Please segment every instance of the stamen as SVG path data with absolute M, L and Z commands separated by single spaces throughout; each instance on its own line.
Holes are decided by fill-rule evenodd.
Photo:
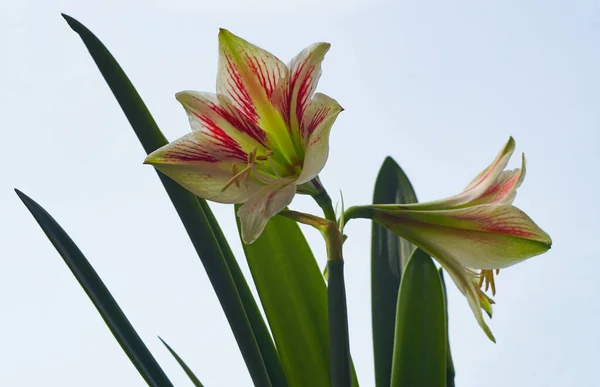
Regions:
M 251 166 L 247 167 L 243 170 L 232 177 L 225 185 L 221 190 L 221 192 L 223 192 L 232 185 L 234 184 L 238 185 L 239 184 L 239 180 L 246 175 L 249 175 L 249 172 L 253 171 Z
M 232 165 L 232 176 L 236 176 L 237 174 L 238 169 L 237 168 L 237 164 L 235 161 Z M 239 180 L 235 180 L 235 184 L 238 189 L 240 187 Z
M 485 282 L 485 291 L 487 291 L 491 286 L 492 295 L 496 296 L 495 295 L 496 291 L 495 285 L 494 270 L 482 269 L 479 274 L 480 275 L 478 287 L 479 286 L 481 288 Z M 499 272 L 499 269 L 496 269 L 496 276 Z
M 244 184 L 247 189 L 249 185 L 249 180 L 253 172 L 257 172 L 254 175 L 262 184 L 271 184 L 276 180 L 266 168 L 264 162 L 268 160 L 273 173 L 281 180 L 281 176 L 276 171 L 272 160 L 269 156 L 273 155 L 272 150 L 267 150 L 264 155 L 257 156 L 258 149 L 255 146 L 252 151 L 247 154 L 247 164 L 245 168 L 238 172 L 238 167 L 236 162 L 232 163 L 232 177 L 224 186 L 221 190 L 222 193 L 234 184 L 239 188 L 240 186 L 240 182 Z M 261 166 L 264 172 L 264 173 L 256 168 L 257 164 Z

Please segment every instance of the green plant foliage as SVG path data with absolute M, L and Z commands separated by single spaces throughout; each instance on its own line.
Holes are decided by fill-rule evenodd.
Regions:
M 447 387 L 454 387 L 455 385 L 454 381 L 455 377 L 455 371 L 450 348 L 448 324 L 449 326 L 448 313 L 448 302 L 445 282 L 442 268 L 438 270 L 444 294 L 445 312 L 446 320 L 447 352 L 447 364 L 446 369 L 447 383 Z
M 229 268 L 216 238 L 198 198 L 161 173 L 157 172 L 203 264 L 228 320 L 254 383 L 258 386 L 271 386 L 271 381 L 253 330 Z M 162 134 L 141 98 L 124 72 L 111 54 L 92 32 L 76 20 L 66 15 L 63 15 L 70 27 L 79 34 L 134 130 L 147 154 L 166 144 L 167 140 Z
M 251 245 L 243 245 L 247 261 L 280 356 L 290 386 L 326 386 L 330 385 L 329 356 L 329 343 L 326 290 L 325 283 L 311 250 L 296 222 L 277 215 L 270 220 L 261 236 Z
M 377 223 L 373 222 L 372 227 L 371 256 L 371 290 L 372 312 L 372 326 L 376 387 L 388 387 L 390 382 L 392 362 L 396 309 L 398 293 L 403 268 L 414 250 L 414 246 Z M 373 197 L 373 204 L 401 204 L 417 202 L 417 197 L 411 184 L 404 172 L 391 157 L 386 157 L 377 177 Z
M 432 259 L 423 250 L 417 249 L 410 258 L 405 268 L 401 282 L 397 308 L 391 383 L 391 387 L 413 387 L 417 386 L 438 387 L 446 387 L 446 369 L 447 365 L 446 356 L 447 350 L 446 321 L 444 295 L 439 275 Z
M 167 349 L 175 359 L 182 368 L 186 374 L 192 382 L 196 387 L 203 387 L 202 383 L 200 381 L 179 355 L 161 338 L 159 336 L 159 340 L 164 344 Z
M 343 269 L 344 263 L 342 259 L 334 260 L 329 259 L 327 268 L 329 273 L 328 288 L 329 325 L 331 356 L 331 373 L 332 387 L 346 387 L 351 385 L 351 381 L 352 375 L 349 343 L 348 320 L 346 306 L 346 299 Z
M 82 252 L 57 222 L 43 208 L 30 198 L 18 190 L 15 190 L 18 195 L 63 259 L 94 305 L 123 350 L 137 369 L 149 386 L 158 387 L 168 387 L 173 385 L 163 371 L 134 329 L 119 306 Z

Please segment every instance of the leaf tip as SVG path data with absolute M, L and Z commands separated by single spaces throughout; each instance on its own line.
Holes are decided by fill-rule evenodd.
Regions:
M 70 16 L 64 13 L 61 13 L 61 15 L 69 25 L 70 27 L 74 29 L 74 25 L 80 24 L 77 20 Z
M 28 203 L 30 203 L 34 201 L 21 191 L 19 189 L 15 188 L 14 190 L 17 195 L 26 206 L 28 206 Z
M 386 167 L 390 167 L 399 168 L 399 166 L 397 162 L 390 156 L 386 156 L 382 165 L 382 168 Z

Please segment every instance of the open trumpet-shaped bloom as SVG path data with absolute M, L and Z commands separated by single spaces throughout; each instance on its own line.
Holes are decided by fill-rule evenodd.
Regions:
M 221 203 L 244 203 L 238 210 L 244 243 L 252 243 L 260 235 L 269 219 L 288 205 L 295 195 L 297 186 L 310 181 L 321 171 L 327 159 L 330 130 L 337 116 L 343 109 L 335 100 L 323 94 L 314 93 L 321 73 L 321 63 L 330 46 L 326 43 L 316 43 L 305 49 L 287 65 L 273 55 L 225 30 L 219 32 L 219 57 L 216 94 L 191 91 L 180 92 L 175 96 L 188 114 L 192 132 L 151 153 L 145 160 L 199 197 Z
M 484 170 L 458 195 L 434 202 L 400 205 L 376 205 L 369 208 L 357 207 L 358 212 L 367 211 L 366 215 L 418 246 L 436 259 L 449 274 L 460 290 L 466 297 L 477 320 L 490 339 L 494 340 L 493 335 L 484 321 L 481 308 L 491 316 L 493 301 L 481 289 L 481 285 L 491 286 L 495 295 L 494 271 L 507 267 L 547 251 L 551 245 L 551 238 L 523 212 L 511 204 L 516 196 L 516 191 L 525 177 L 525 159 L 523 154 L 521 169 L 504 170 L 515 148 L 515 143 L 512 136 L 491 165 Z

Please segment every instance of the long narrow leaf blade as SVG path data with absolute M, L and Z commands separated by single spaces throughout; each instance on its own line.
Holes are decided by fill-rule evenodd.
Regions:
M 182 368 L 186 374 L 192 382 L 196 387 L 203 387 L 202 383 L 200 381 L 189 367 L 177 353 L 160 337 L 159 336 L 159 340 L 164 344 L 167 349 L 175 359 Z
M 398 291 L 400 284 L 402 270 L 414 250 L 414 246 L 377 223 L 373 222 L 372 227 L 371 260 L 371 289 L 372 311 L 372 326 L 376 387 L 388 387 L 390 382 L 392 362 L 396 310 Z M 393 204 L 416 203 L 417 199 L 413 187 L 404 172 L 392 158 L 387 157 L 380 170 L 376 181 L 373 198 L 373 204 Z
M 243 246 L 248 264 L 277 347 L 290 386 L 330 386 L 329 357 L 329 344 L 326 290 L 325 283 L 311 250 L 297 224 L 293 220 L 277 216 L 272 218 L 259 238 L 252 244 Z
M 205 200 L 199 199 L 199 202 L 205 213 L 209 223 L 220 246 L 234 281 L 255 336 L 272 384 L 275 387 L 287 387 L 288 383 L 278 354 L 266 324 L 263 318 L 256 302 L 226 239 L 220 227 Z
M 398 300 L 392 369 L 391 387 L 413 387 L 417 386 L 438 387 L 446 387 L 446 321 L 443 290 L 439 276 L 432 259 L 421 250 L 417 249 L 408 262 L 402 278 Z
M 119 306 L 89 262 L 73 241 L 57 222 L 38 204 L 19 190 L 15 190 L 17 194 L 31 213 L 46 235 L 57 250 L 98 311 L 112 333 L 140 374 L 150 386 L 162 387 L 174 386 L 165 374 L 134 329 Z
M 255 385 L 260 386 L 270 386 L 271 384 L 258 344 L 233 279 L 218 243 L 198 199 L 166 176 L 158 172 L 160 178 L 195 248 L 198 253 L 221 304 Z M 167 142 L 136 90 L 122 69 L 111 54 L 95 35 L 75 19 L 63 14 L 63 16 L 71 28 L 80 36 L 114 95 L 147 153 L 151 152 L 166 144 Z

